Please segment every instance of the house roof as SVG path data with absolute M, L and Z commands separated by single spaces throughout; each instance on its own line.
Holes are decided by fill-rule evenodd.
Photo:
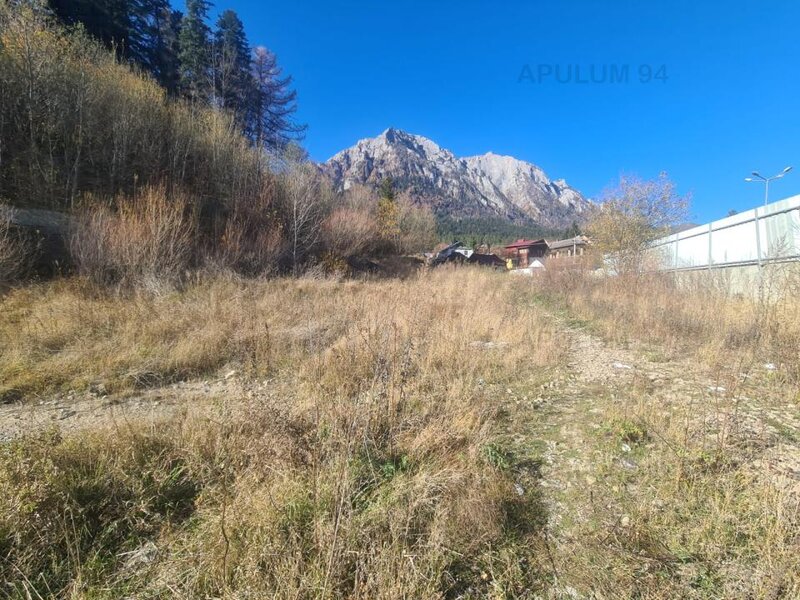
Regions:
M 467 247 L 461 242 L 457 241 L 443 249 L 439 252 L 433 260 L 433 264 L 439 264 L 451 260 L 463 260 L 467 258 L 462 251 Z
M 545 239 L 535 240 L 526 240 L 522 239 L 505 246 L 506 249 L 515 249 L 524 248 L 543 245 L 548 247 L 548 243 Z
M 476 252 L 469 257 L 468 262 L 472 264 L 487 265 L 493 265 L 505 267 L 506 262 L 495 254 L 482 254 Z
M 445 248 L 440 251 L 440 254 L 445 252 L 452 251 L 459 248 L 464 247 L 465 247 L 465 244 L 460 241 L 455 241 L 455 242 L 451 244 Z
M 585 245 L 588 243 L 588 239 L 584 236 L 575 236 L 577 237 L 557 241 L 549 243 L 549 247 L 551 250 Z

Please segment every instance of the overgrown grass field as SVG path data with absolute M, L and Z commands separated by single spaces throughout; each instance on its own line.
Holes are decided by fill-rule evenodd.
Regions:
M 482 596 L 496 589 L 514 595 L 545 585 L 539 562 L 545 517 L 528 457 L 511 453 L 504 440 L 506 386 L 539 381 L 561 361 L 554 327 L 516 301 L 511 281 L 490 273 L 446 271 L 402 281 L 352 282 L 289 280 L 244 283 L 235 279 L 206 282 L 162 296 L 108 296 L 70 281 L 18 290 L 3 299 L 2 378 L 7 393 L 26 396 L 102 380 L 117 390 L 203 375 L 230 364 L 264 385 L 251 397 L 217 397 L 206 412 L 187 405 L 184 415 L 156 426 L 131 424 L 111 431 L 93 431 L 63 439 L 53 431 L 4 444 L 0 469 L 0 530 L 6 591 L 19 596 L 119 597 L 123 595 L 261 597 L 397 597 Z M 158 550 L 151 559 L 136 560 L 152 543 Z M 487 348 L 484 342 L 501 342 L 501 349 Z
M 163 418 L 61 432 L 55 427 L 3 442 L 0 451 L 0 572 L 5 596 L 24 598 L 199 598 L 794 598 L 799 594 L 798 488 L 793 469 L 800 464 L 794 362 L 782 353 L 777 371 L 755 372 L 764 356 L 775 356 L 792 331 L 742 339 L 739 321 L 695 321 L 691 289 L 670 288 L 672 309 L 648 316 L 634 296 L 603 283 L 516 279 L 503 274 L 464 268 L 427 271 L 403 280 L 341 281 L 330 279 L 244 280 L 234 276 L 197 279 L 180 290 L 110 292 L 74 278 L 10 290 L 0 301 L 0 379 L 5 400 L 23 403 L 103 383 L 120 402 L 142 390 L 196 378 L 219 381 L 232 370 L 242 385 L 222 386 Z M 713 348 L 747 353 L 750 376 L 722 393 Z M 716 314 L 737 314 L 745 299 L 719 297 Z M 669 325 L 678 317 L 688 325 L 681 330 Z

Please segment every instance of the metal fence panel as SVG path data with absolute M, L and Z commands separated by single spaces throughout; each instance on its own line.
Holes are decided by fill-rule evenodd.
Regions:
M 784 260 L 800 260 L 800 195 L 792 197 L 715 221 L 657 240 L 652 246 L 664 269 L 686 270 L 756 264 Z

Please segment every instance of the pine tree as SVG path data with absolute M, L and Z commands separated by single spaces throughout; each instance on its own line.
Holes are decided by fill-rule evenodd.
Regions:
M 81 24 L 89 35 L 99 40 L 107 47 L 115 50 L 119 58 L 137 64 L 152 75 L 168 89 L 174 90 L 175 75 L 169 76 L 170 71 L 177 70 L 177 30 L 174 26 L 174 17 L 167 0 L 49 0 L 52 11 L 67 25 Z
M 385 177 L 381 182 L 379 189 L 379 195 L 377 215 L 380 237 L 390 245 L 396 248 L 398 244 L 400 234 L 399 213 L 393 181 L 391 177 Z
M 136 34 L 134 24 L 135 12 L 133 4 L 128 0 L 50 0 L 50 5 L 54 13 L 65 23 L 69 25 L 82 24 L 88 34 L 99 40 L 108 48 L 114 48 L 120 58 L 140 58 L 136 55 L 139 50 L 138 40 L 134 39 Z
M 220 106 L 231 111 L 240 125 L 244 128 L 248 118 L 248 109 L 254 90 L 254 83 L 250 68 L 250 49 L 242 22 L 233 10 L 225 10 L 218 19 L 214 46 L 214 64 L 215 84 L 217 101 Z
M 581 230 L 577 222 L 574 219 L 571 225 L 566 231 L 565 234 L 565 239 L 576 237 L 582 234 Z
M 211 5 L 207 0 L 187 0 L 187 11 L 182 20 L 179 41 L 180 80 L 182 92 L 193 101 L 197 102 L 206 103 L 210 101 L 213 90 L 211 70 L 211 51 L 210 30 L 206 22 L 209 9 Z
M 143 30 L 145 67 L 162 86 L 172 95 L 176 94 L 178 90 L 180 73 L 178 57 L 179 49 L 178 39 L 182 14 L 178 11 L 171 10 L 168 0 L 139 0 L 141 19 Z
M 292 119 L 296 109 L 296 91 L 289 89 L 292 81 L 290 76 L 282 77 L 282 71 L 274 54 L 264 47 L 258 47 L 253 50 L 252 70 L 254 87 L 250 104 L 249 134 L 256 145 L 274 149 L 282 149 L 292 142 L 301 139 L 305 130 L 305 125 L 299 125 Z
M 394 187 L 394 182 L 391 176 L 388 176 L 383 178 L 380 184 L 379 189 L 379 198 L 394 201 L 396 197 Z

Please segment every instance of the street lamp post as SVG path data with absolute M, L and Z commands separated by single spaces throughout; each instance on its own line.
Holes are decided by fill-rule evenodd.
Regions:
M 778 174 L 771 177 L 765 177 L 761 175 L 757 172 L 752 172 L 753 177 L 749 177 L 745 178 L 745 182 L 756 182 L 761 181 L 765 183 L 765 206 L 768 202 L 769 184 L 770 181 L 781 178 L 793 169 L 791 166 L 787 166 L 785 169 Z

